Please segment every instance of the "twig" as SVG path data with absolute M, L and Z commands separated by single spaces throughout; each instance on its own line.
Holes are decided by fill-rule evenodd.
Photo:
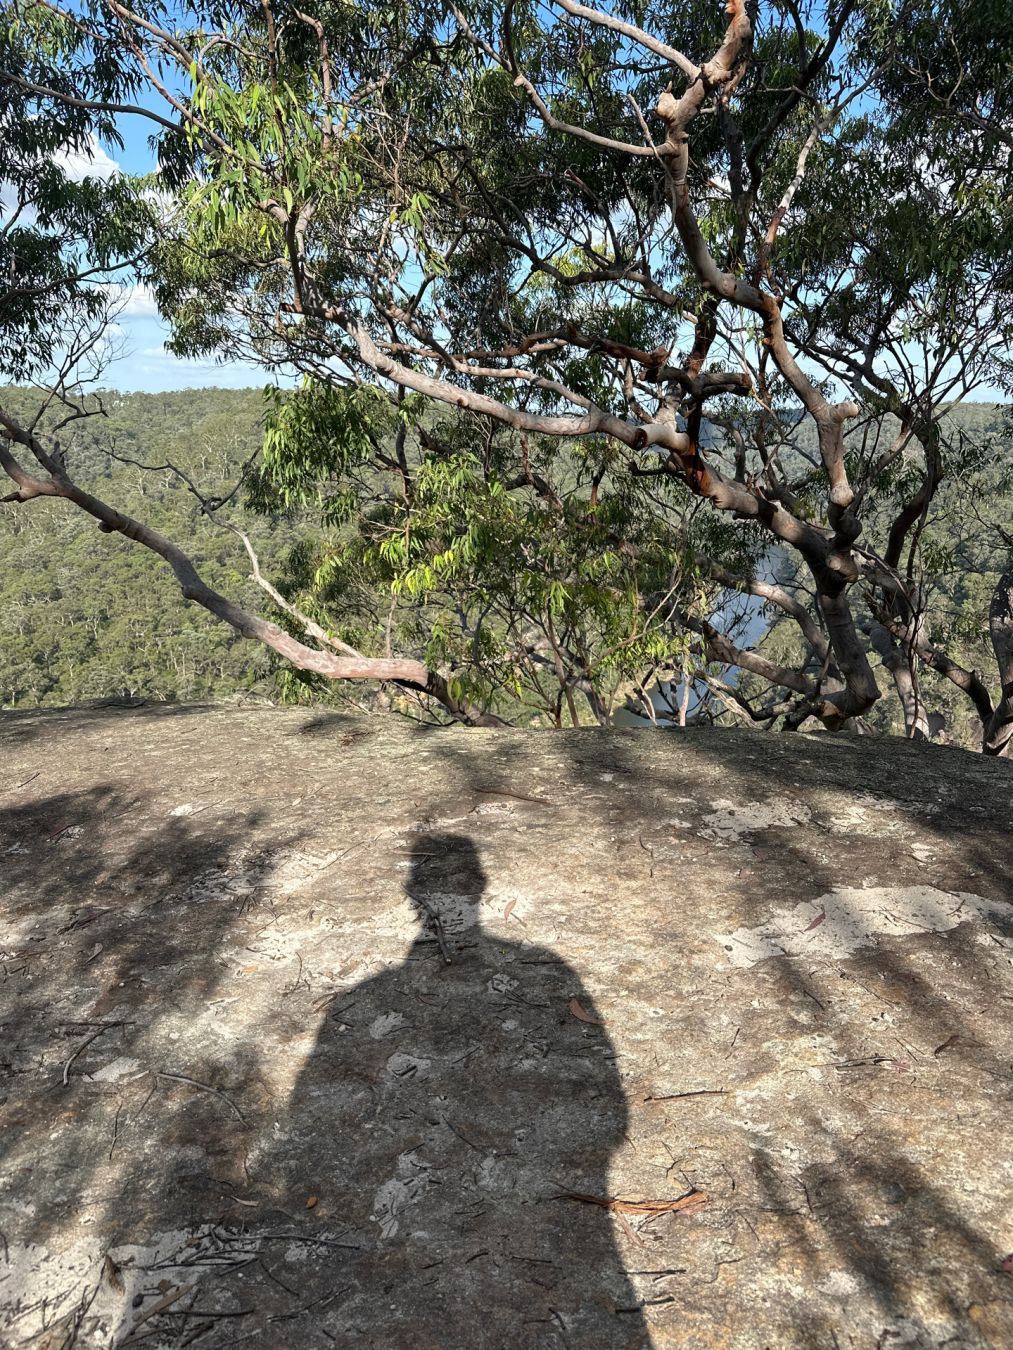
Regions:
M 483 1152 L 480 1146 L 474 1143 L 444 1115 L 444 1123 L 451 1132 L 473 1149 L 478 1152 Z
M 200 1323 L 179 1343 L 182 1348 L 191 1345 L 208 1331 L 212 1329 L 214 1325 L 213 1321 L 207 1321 Z
M 187 1293 L 197 1288 L 198 1280 L 191 1285 L 181 1286 L 166 1295 L 138 1317 L 128 1332 L 125 1341 L 129 1341 L 142 1324 L 172 1305 Z
M 123 1026 L 122 1022 L 109 1022 L 101 1025 L 79 1045 L 66 1062 L 63 1069 L 62 1081 L 64 1086 L 68 1085 L 69 1079 L 69 1071 L 72 1064 L 76 1059 L 90 1044 L 96 1040 L 107 1030 L 116 1026 Z
M 639 1214 L 654 1215 L 701 1207 L 710 1200 L 707 1193 L 693 1189 L 674 1200 L 653 1200 L 637 1201 L 611 1197 L 600 1197 L 586 1193 L 566 1191 L 551 1198 L 555 1199 L 567 1199 L 603 1208 L 618 1215 Z
M 326 1293 L 306 1304 L 294 1310 L 268 1316 L 267 1321 L 271 1323 L 294 1319 L 313 1308 L 318 1307 L 322 1308 L 327 1306 L 343 1295 L 347 1294 L 351 1286 Z
M 117 1140 L 118 1136 L 118 1130 L 120 1117 L 122 1110 L 122 1102 L 117 1108 L 114 1123 L 113 1136 L 108 1155 L 108 1159 L 111 1161 Z
M 197 1317 L 215 1319 L 238 1317 L 251 1315 L 256 1309 L 252 1308 L 233 1310 L 214 1311 L 210 1310 L 195 1310 L 191 1308 L 172 1314 L 174 1316 Z
M 717 1089 L 715 1090 L 693 1090 L 676 1093 L 657 1096 L 649 1095 L 642 1099 L 646 1102 L 659 1102 L 687 1098 L 714 1095 L 723 1095 L 726 1089 Z
M 451 964 L 451 958 L 442 923 L 438 911 L 423 897 L 413 895 L 409 898 L 426 912 L 432 924 L 441 953 L 446 964 Z
M 262 1258 L 257 1258 L 257 1263 L 260 1267 L 270 1279 L 288 1294 L 294 1297 L 297 1296 L 298 1291 L 285 1283 L 272 1271 Z
M 144 1101 L 138 1109 L 130 1123 L 135 1123 L 140 1117 L 157 1088 L 157 1077 Z
M 169 1072 L 155 1071 L 156 1078 L 162 1078 L 184 1083 L 201 1090 L 209 1092 L 224 1101 L 236 1114 L 245 1125 L 246 1118 L 238 1106 L 227 1096 L 219 1090 L 210 1085 L 202 1083 L 187 1076 Z
M 541 804 L 552 804 L 550 800 L 544 798 L 531 796 L 493 787 L 489 787 L 475 786 L 474 791 L 484 795 L 496 795 L 508 797 L 518 800 L 526 801 Z
M 258 1241 L 284 1241 L 292 1243 L 310 1245 L 320 1245 L 347 1250 L 361 1250 L 361 1244 L 344 1243 L 334 1239 L 316 1236 L 303 1236 L 291 1233 L 272 1232 L 270 1233 L 258 1233 L 256 1237 Z

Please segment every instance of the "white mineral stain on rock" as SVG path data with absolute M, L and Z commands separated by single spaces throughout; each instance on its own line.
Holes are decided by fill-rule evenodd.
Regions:
M 737 803 L 720 799 L 714 801 L 715 811 L 703 818 L 700 834 L 720 841 L 735 842 L 744 835 L 772 827 L 791 827 L 809 823 L 812 814 L 808 806 L 799 801 L 785 798 L 759 802 Z
M 391 1012 L 378 1016 L 369 1026 L 369 1034 L 372 1039 L 377 1040 L 381 1039 L 400 1026 L 405 1020 L 403 1014 L 396 1012 Z
M 12 1196 L 5 1196 L 0 1199 L 0 1208 L 4 1209 L 8 1209 L 16 1213 L 22 1214 L 30 1217 L 35 1215 L 36 1211 L 36 1207 L 33 1203 L 24 1201 Z
M 515 1179 L 511 1177 L 504 1185 L 503 1167 L 502 1163 L 493 1152 L 484 1156 L 480 1163 L 476 1177 L 476 1183 L 481 1189 L 489 1191 L 500 1191 L 508 1188 L 511 1184 L 515 1184 Z
M 157 1298 L 156 1279 L 164 1277 L 164 1271 L 193 1259 L 193 1229 L 155 1232 L 147 1245 L 127 1244 L 107 1249 L 93 1237 L 81 1238 L 57 1250 L 38 1244 L 8 1244 L 5 1261 L 0 1264 L 0 1343 L 5 1346 L 37 1346 L 41 1335 L 86 1299 L 91 1335 L 88 1344 L 119 1345 L 138 1322 L 132 1301 L 144 1289 Z
M 852 801 L 838 804 L 829 819 L 829 827 L 832 833 L 846 834 L 864 831 L 882 832 L 883 823 L 882 816 L 897 811 L 897 803 L 889 798 L 879 798 L 869 793 L 857 793 Z M 893 831 L 896 827 L 896 822 L 886 822 L 886 829 Z
M 26 918 L 19 921 L 14 921 L 4 924 L 0 929 L 0 955 L 7 957 L 13 957 L 16 952 L 32 940 L 32 929 L 39 927 Z
M 315 882 L 317 873 L 331 867 L 341 856 L 339 852 L 332 852 L 322 856 L 294 851 L 279 856 L 275 861 L 273 872 L 269 884 L 282 895 L 289 895 L 298 891 L 311 882 Z
M 385 1067 L 388 1074 L 396 1078 L 426 1076 L 431 1065 L 431 1060 L 400 1052 L 392 1055 L 388 1060 Z
M 855 1275 L 846 1270 L 833 1270 L 817 1286 L 821 1292 L 834 1297 L 843 1297 L 855 1295 L 860 1292 L 860 1282 Z
M 139 1060 L 126 1057 L 119 1057 L 114 1059 L 95 1072 L 89 1075 L 92 1081 L 103 1082 L 113 1082 L 145 1072 Z
M 842 809 L 838 809 L 829 819 L 829 827 L 832 833 L 839 834 L 847 834 L 872 828 L 873 818 L 866 809 L 860 806 L 848 804 Z
M 1010 907 L 969 893 L 951 893 L 928 886 L 890 887 L 872 886 L 864 888 L 843 888 L 783 910 L 775 910 L 768 921 L 755 928 L 740 927 L 734 933 L 713 935 L 726 951 L 729 966 L 745 968 L 776 956 L 840 959 L 863 947 L 876 945 L 882 937 L 945 932 L 964 922 L 989 920 Z
M 378 1188 L 374 1196 L 371 1220 L 380 1225 L 380 1237 L 393 1238 L 398 1232 L 401 1219 L 409 1208 L 418 1201 L 430 1185 L 430 1166 L 412 1153 L 404 1153 L 398 1157 L 396 1175 Z

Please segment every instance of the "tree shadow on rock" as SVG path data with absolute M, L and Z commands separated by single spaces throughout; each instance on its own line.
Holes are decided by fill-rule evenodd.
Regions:
M 58 794 L 0 810 L 0 853 L 7 890 L 0 926 L 0 1218 L 11 1242 L 48 1245 L 73 1220 L 86 1236 L 110 1242 L 220 1216 L 223 1195 L 244 1183 L 245 1116 L 232 1100 L 258 1072 L 257 1045 L 186 1034 L 189 1027 L 214 1025 L 211 1001 L 228 968 L 226 957 L 236 943 L 244 906 L 257 898 L 250 878 L 270 884 L 271 849 L 286 845 L 287 837 L 264 838 L 264 861 L 222 831 L 173 816 L 151 825 L 144 798 L 102 783 L 83 792 Z M 0 1342 L 4 1302 L 11 1290 L 0 1286 Z M 246 827 L 256 834 L 257 816 L 249 812 Z
M 418 914 L 419 933 L 403 963 L 347 991 L 326 1021 L 294 1091 L 283 1133 L 283 1157 L 266 1168 L 288 1218 L 311 1202 L 315 1220 L 342 1223 L 344 1247 L 326 1256 L 333 1299 L 313 1312 L 339 1344 L 398 1346 L 647 1345 L 646 1329 L 604 1209 L 585 1200 L 609 1195 L 609 1161 L 625 1137 L 627 1109 L 610 1040 L 575 972 L 548 949 L 491 938 L 479 922 L 486 878 L 473 843 L 464 836 L 426 834 L 413 844 L 406 891 Z
M 616 737 L 577 763 L 637 783 L 636 812 L 647 821 L 627 853 L 648 848 L 651 868 L 679 867 L 684 905 L 697 926 L 728 953 L 752 935 L 763 942 L 753 960 L 715 960 L 682 1024 L 705 1080 L 723 1088 L 699 1103 L 692 1119 L 701 1138 L 720 1138 L 722 1165 L 737 1169 L 736 1200 L 750 1224 L 761 1266 L 745 1261 L 726 1280 L 727 1306 L 755 1298 L 757 1342 L 813 1346 L 1010 1344 L 1013 1318 L 1005 1261 L 1006 1215 L 995 1189 L 991 1140 L 1001 1119 L 998 1084 L 1007 1081 L 1010 1040 L 1007 1013 L 1013 916 L 1008 885 L 1010 806 L 1000 766 L 967 754 L 891 741 L 876 754 L 859 742 L 834 738 L 698 732 L 656 740 L 650 756 L 642 754 L 645 732 Z M 671 979 L 664 952 L 681 951 L 684 933 L 658 930 L 658 983 Z M 781 1261 L 780 1307 L 756 1295 Z M 796 818 L 764 819 L 764 807 L 779 802 L 804 808 Z M 621 834 L 604 792 L 585 796 Z M 720 1047 L 710 1032 L 723 1018 L 735 1031 Z M 751 1107 L 738 1118 L 726 1109 L 732 1091 Z M 714 1176 L 703 1169 L 688 1179 L 715 1193 Z M 700 872 L 682 864 L 695 854 L 709 861 Z M 787 1308 L 794 1340 L 776 1319 Z

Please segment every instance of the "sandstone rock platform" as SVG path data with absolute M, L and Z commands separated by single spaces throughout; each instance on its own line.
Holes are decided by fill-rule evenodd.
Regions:
M 0 714 L 0 1345 L 7 1347 L 635 1347 L 976 1347 L 1013 1345 L 1013 1162 L 1009 1143 L 1013 997 L 1013 776 L 1009 765 L 946 749 L 847 738 L 708 730 L 535 733 L 428 728 L 325 711 L 164 706 Z

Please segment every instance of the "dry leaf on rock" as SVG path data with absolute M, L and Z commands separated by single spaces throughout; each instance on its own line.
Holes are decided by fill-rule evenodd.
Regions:
M 122 1294 L 125 1288 L 121 1273 L 121 1268 L 107 1253 L 104 1258 L 103 1269 L 104 1277 L 108 1285 L 118 1293 Z
M 581 1005 L 577 998 L 573 997 L 568 1003 L 569 1010 L 574 1017 L 580 1021 L 590 1025 L 605 1026 L 604 1019 L 599 1019 L 588 1013 Z

